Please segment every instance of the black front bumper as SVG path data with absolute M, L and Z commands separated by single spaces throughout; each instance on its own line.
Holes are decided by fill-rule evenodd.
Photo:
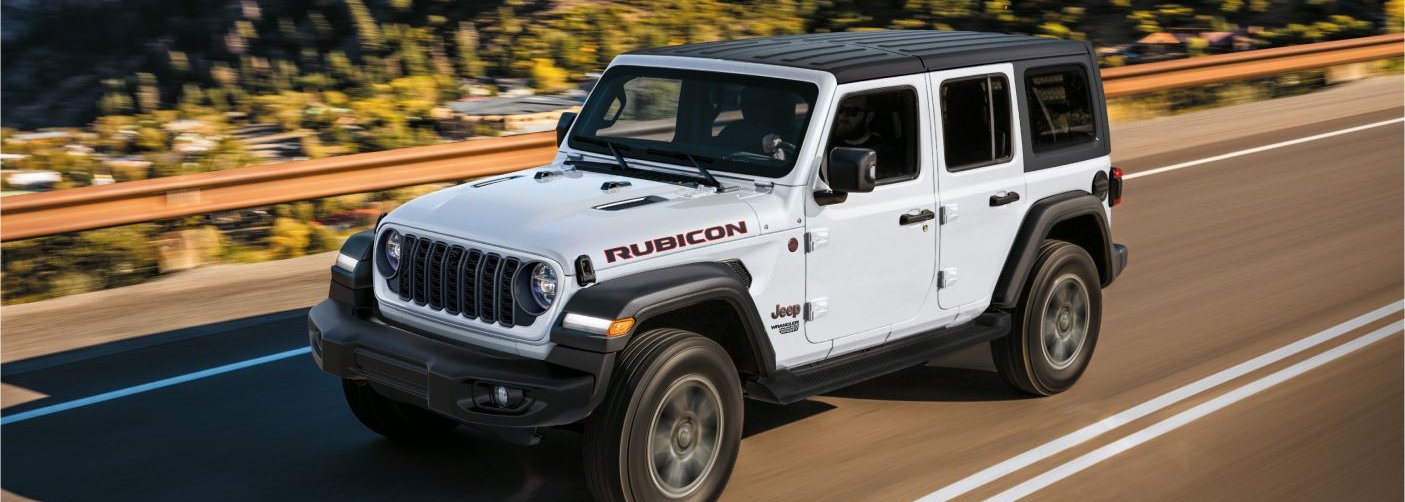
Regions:
M 562 346 L 554 346 L 547 360 L 537 360 L 439 340 L 419 333 L 357 316 L 352 306 L 327 299 L 309 312 L 309 338 L 315 360 L 323 371 L 343 378 L 368 380 L 379 393 L 394 400 L 418 405 L 469 424 L 508 427 L 534 427 L 569 424 L 586 418 L 603 397 L 615 354 L 586 351 Z M 498 384 L 521 391 L 520 401 L 508 410 L 494 406 L 491 392 Z

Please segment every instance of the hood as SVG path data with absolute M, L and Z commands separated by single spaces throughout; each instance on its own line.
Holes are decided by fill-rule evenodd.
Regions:
M 695 188 L 605 173 L 537 168 L 456 186 L 414 199 L 387 215 L 385 222 L 546 257 L 559 263 L 568 274 L 573 273 L 572 263 L 580 254 L 588 255 L 597 270 L 762 233 L 755 211 L 743 198 L 759 195 L 747 185 L 720 195 L 710 188 Z

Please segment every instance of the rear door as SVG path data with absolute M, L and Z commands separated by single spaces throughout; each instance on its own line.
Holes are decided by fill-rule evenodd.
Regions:
M 940 204 L 940 268 L 938 278 L 938 304 L 944 309 L 963 308 L 963 314 L 973 315 L 988 303 L 1028 203 L 1015 97 L 1013 67 L 1009 63 L 930 73 L 928 77 L 935 108 L 937 174 Z

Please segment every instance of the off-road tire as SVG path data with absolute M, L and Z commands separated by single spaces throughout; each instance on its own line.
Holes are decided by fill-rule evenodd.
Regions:
M 362 380 L 342 379 L 343 389 L 348 404 L 354 414 L 361 423 L 373 431 L 392 440 L 407 441 L 417 441 L 435 437 L 455 427 L 457 423 L 453 420 L 416 406 L 394 401 L 377 393 L 368 382 Z
M 1098 336 L 1101 317 L 1101 286 L 1096 265 L 1086 250 L 1069 242 L 1050 240 L 1043 243 L 1031 274 L 1023 290 L 1020 302 L 1012 313 L 1013 328 L 1010 335 L 991 342 L 992 355 L 1000 377 L 1011 386 L 1026 393 L 1044 396 L 1056 394 L 1069 388 L 1080 378 L 1092 356 Z M 1060 298 L 1079 296 L 1068 291 L 1079 289 L 1080 284 L 1086 301 L 1086 328 L 1081 344 L 1071 351 L 1058 340 L 1068 340 L 1059 321 L 1064 310 L 1053 311 L 1055 338 L 1047 339 L 1044 335 L 1047 309 L 1052 305 L 1062 305 Z M 1070 325 L 1077 325 L 1078 314 L 1074 312 Z M 1050 349 L 1048 344 L 1056 345 L 1056 349 Z M 1053 298 L 1057 290 L 1060 296 Z
M 637 335 L 620 355 L 604 400 L 584 424 L 584 463 L 588 487 L 595 498 L 602 501 L 650 501 L 663 500 L 708 501 L 717 499 L 723 491 L 734 466 L 740 443 L 743 413 L 743 398 L 737 370 L 725 350 L 715 342 L 699 334 L 677 329 L 653 329 Z M 670 455 L 698 455 L 709 444 L 715 453 L 705 469 L 689 463 L 689 472 L 696 471 L 702 474 L 684 477 L 693 481 L 669 494 L 669 481 L 663 481 L 650 450 L 651 444 L 675 448 L 662 450 L 665 464 Z M 660 424 L 687 424 L 688 431 L 698 430 L 694 441 L 681 440 L 695 436 L 678 433 L 683 425 L 671 428 L 666 440 L 650 439 Z M 716 406 L 715 417 L 709 422 L 707 412 L 691 414 L 683 412 L 678 395 L 688 402 Z M 705 434 L 710 422 L 714 427 L 712 435 Z M 680 444 L 692 445 L 678 449 Z

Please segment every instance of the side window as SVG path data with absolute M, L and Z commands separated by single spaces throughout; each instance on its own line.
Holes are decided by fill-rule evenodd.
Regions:
M 948 81 L 941 85 L 940 98 L 943 132 L 943 148 L 947 169 L 952 172 L 1004 162 L 1012 158 L 1011 113 L 1008 81 L 1004 75 L 988 75 L 979 77 Z
M 868 148 L 877 151 L 877 184 L 890 183 L 915 178 L 918 172 L 917 103 L 917 92 L 911 88 L 901 88 L 846 96 L 839 105 L 830 134 L 829 149 L 840 147 Z
M 1065 66 L 1046 70 L 1040 69 L 1030 71 L 1026 76 L 1026 99 L 1030 117 L 1029 121 L 1032 134 L 1031 143 L 1034 151 L 1038 152 L 1087 143 L 1094 141 L 1097 133 L 1094 119 L 1091 95 L 1085 70 L 1079 66 Z

